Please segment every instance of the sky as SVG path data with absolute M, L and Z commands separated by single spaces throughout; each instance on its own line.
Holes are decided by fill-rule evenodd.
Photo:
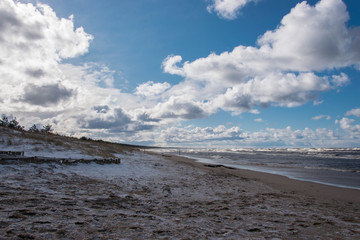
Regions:
M 132 144 L 163 146 L 209 147 L 239 148 L 244 147 L 360 147 L 360 0 L 322 0 L 318 1 L 278 0 L 96 0 L 0 0 L 0 113 L 16 119 L 27 129 L 34 124 L 40 127 L 50 123 L 58 134 L 79 137 L 84 136 L 92 138 Z

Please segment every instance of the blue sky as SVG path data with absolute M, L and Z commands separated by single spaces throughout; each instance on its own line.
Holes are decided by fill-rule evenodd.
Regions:
M 248 147 L 252 146 L 281 147 L 360 147 L 360 27 L 360 2 L 355 0 L 323 0 L 319 1 L 275 0 L 108 0 L 104 1 L 64 0 L 22 1 L 4 0 L 0 5 L 0 77 L 3 87 L 0 91 L 1 113 L 16 117 L 28 128 L 34 123 L 40 125 L 51 123 L 57 132 L 78 137 L 84 136 L 128 143 L 165 146 Z

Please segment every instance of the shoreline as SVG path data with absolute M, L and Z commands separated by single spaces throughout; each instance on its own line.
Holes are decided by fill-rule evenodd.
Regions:
M 277 168 L 273 168 L 276 170 L 270 170 L 265 168 L 263 169 L 255 167 L 247 167 L 242 165 L 228 164 L 218 163 L 214 163 L 204 158 L 194 158 L 190 156 L 179 155 L 179 157 L 183 157 L 191 159 L 199 163 L 211 165 L 222 165 L 227 167 L 232 168 L 243 170 L 247 170 L 251 171 L 264 173 L 282 176 L 286 177 L 290 179 L 301 181 L 316 183 L 329 186 L 344 188 L 351 189 L 360 190 L 360 187 L 356 187 L 347 185 L 332 183 L 324 181 L 318 180 L 314 180 L 310 178 L 305 178 L 293 176 L 292 177 L 291 172 L 283 171 L 282 171 Z
M 319 180 L 314 180 L 310 178 L 292 176 L 291 174 L 285 171 L 281 171 L 273 170 L 274 171 L 268 170 L 258 169 L 255 167 L 244 167 L 237 165 L 220 164 L 228 167 L 233 168 L 241 170 L 246 170 L 256 172 L 281 176 L 294 180 L 307 182 L 320 184 L 323 185 L 335 187 L 348 189 L 359 190 L 360 192 L 360 187 L 356 187 L 352 186 L 339 184 L 327 182 Z M 207 164 L 217 165 L 219 163 L 210 163 L 199 161 L 190 157 L 189 158 L 194 160 L 195 161 L 200 163 Z
M 214 171 L 220 174 L 228 174 L 235 176 L 249 179 L 259 181 L 269 186 L 282 191 L 298 194 L 303 194 L 320 199 L 335 200 L 347 202 L 360 203 L 360 190 L 358 189 L 335 186 L 308 180 L 297 179 L 291 178 L 287 176 L 259 171 L 238 168 L 228 167 L 225 165 L 212 164 L 199 162 L 195 159 L 184 156 L 180 156 L 164 154 L 153 152 L 154 154 L 165 157 L 170 160 L 205 170 L 209 170 Z M 209 165 L 218 166 L 225 166 L 223 167 L 208 167 Z
M 360 166 L 359 149 L 352 148 L 350 149 L 319 149 L 315 150 L 293 149 L 259 149 L 255 148 L 247 149 L 185 149 L 181 152 L 164 148 L 163 150 L 155 149 L 155 152 L 194 159 L 194 161 L 209 164 L 224 165 L 229 167 L 279 175 L 295 180 L 304 181 L 342 188 L 360 190 Z

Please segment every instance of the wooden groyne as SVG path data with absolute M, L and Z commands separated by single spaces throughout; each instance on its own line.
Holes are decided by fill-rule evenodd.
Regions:
M 24 151 L 0 151 L 0 156 L 24 156 Z
M 0 156 L 0 164 L 22 163 L 39 163 L 37 164 L 46 163 L 68 164 L 84 163 L 111 164 L 120 164 L 122 159 L 118 158 L 107 158 L 101 159 L 97 158 L 91 159 L 81 159 L 61 158 L 41 157 L 33 156 L 35 157 L 14 156 L 6 156 L 2 155 L 4 156 Z

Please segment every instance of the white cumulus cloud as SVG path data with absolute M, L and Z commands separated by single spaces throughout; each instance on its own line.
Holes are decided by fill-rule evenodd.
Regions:
M 193 143 L 216 142 L 222 142 L 238 140 L 244 138 L 243 134 L 239 127 L 235 127 L 227 128 L 222 125 L 213 128 L 211 127 L 207 127 L 203 128 L 199 127 L 192 127 L 190 126 L 185 128 L 173 127 L 168 128 L 162 131 L 160 135 L 159 140 L 161 142 L 170 144 L 175 143 Z
M 177 84 L 146 82 L 138 86 L 133 93 L 125 93 L 114 87 L 114 72 L 106 66 L 98 63 L 86 63 L 79 65 L 64 63 L 65 59 L 74 58 L 86 53 L 93 38 L 80 27 L 75 27 L 73 15 L 68 18 L 59 18 L 50 6 L 41 3 L 33 4 L 10 0 L 0 0 L 0 97 L 1 109 L 5 114 L 17 116 L 22 124 L 52 123 L 58 132 L 69 134 L 84 134 L 90 137 L 114 139 L 120 141 L 132 140 L 160 143 L 190 143 L 199 142 L 227 144 L 233 142 L 252 146 L 259 143 L 265 143 L 271 145 L 321 145 L 322 140 L 328 145 L 334 145 L 343 139 L 328 129 L 311 129 L 294 130 L 290 127 L 283 129 L 268 129 L 252 133 L 247 132 L 237 127 L 174 127 L 174 123 L 181 121 L 208 117 L 221 109 L 237 114 L 247 111 L 255 114 L 259 112 L 259 106 L 264 108 L 272 106 L 295 107 L 311 101 L 317 102 L 317 96 L 322 92 L 336 89 L 349 83 L 349 77 L 340 71 L 342 67 L 351 67 L 360 63 L 360 29 L 346 27 L 349 17 L 343 2 L 339 0 L 321 0 L 316 6 L 311 6 L 305 2 L 298 4 L 282 20 L 277 28 L 260 36 L 257 46 L 238 46 L 231 51 L 200 58 L 192 62 L 184 61 L 180 55 L 169 55 L 162 63 L 163 72 L 181 76 L 185 79 Z M 208 8 L 225 18 L 234 18 L 249 1 L 216 1 Z M 344 118 L 335 122 L 355 140 L 360 128 L 352 119 Z M 321 71 L 330 69 L 338 72 L 329 76 L 317 74 Z M 359 109 L 353 109 L 345 115 L 360 116 Z M 316 120 L 328 116 L 316 116 Z
M 250 2 L 256 2 L 259 0 L 211 0 L 212 2 L 213 3 L 207 6 L 207 10 L 210 12 L 216 12 L 220 17 L 228 19 L 234 19 L 240 14 L 240 10 L 247 4 Z
M 352 115 L 358 117 L 360 117 L 360 108 L 357 108 L 353 109 L 347 112 L 346 115 L 347 116 L 351 116 Z
M 265 32 L 258 40 L 258 46 L 236 46 L 232 51 L 219 54 L 212 53 L 206 57 L 200 58 L 192 62 L 186 61 L 182 63 L 182 57 L 171 55 L 163 61 L 164 72 L 175 74 L 185 77 L 185 82 L 201 91 L 203 95 L 195 97 L 197 101 L 211 101 L 219 108 L 231 111 L 236 114 L 246 111 L 250 111 L 257 106 L 267 107 L 271 105 L 291 107 L 298 106 L 311 101 L 318 102 L 317 98 L 320 93 L 341 87 L 349 84 L 350 80 L 346 74 L 341 72 L 330 76 L 317 76 L 316 72 L 330 69 L 339 71 L 341 67 L 354 66 L 360 64 L 360 27 L 348 28 L 347 23 L 349 16 L 344 3 L 340 0 L 321 0 L 313 7 L 306 2 L 299 3 L 283 18 L 280 25 L 274 30 Z M 225 4 L 226 0 L 213 3 Z
M 164 72 L 166 72 L 171 74 L 175 74 L 183 76 L 183 72 L 181 68 L 176 65 L 178 63 L 182 61 L 182 57 L 178 55 L 170 55 L 162 62 L 162 66 L 164 70 Z
M 101 130 L 101 135 L 107 132 L 131 132 L 142 127 L 142 121 L 136 121 L 136 116 L 133 110 L 139 107 L 138 101 L 134 95 L 122 93 L 119 89 L 113 88 L 114 72 L 106 66 L 96 63 L 86 63 L 82 65 L 63 64 L 63 59 L 74 58 L 86 53 L 93 38 L 90 34 L 86 33 L 82 27 L 75 27 L 73 15 L 68 18 L 59 18 L 50 6 L 40 3 L 34 4 L 8 0 L 1 0 L 0 5 L 0 81 L 1 85 L 0 92 L 2 105 L 1 112 L 10 115 L 16 115 L 24 126 L 36 123 L 51 123 L 57 132 L 69 134 L 85 132 L 90 135 L 97 132 L 100 127 L 106 127 L 106 130 Z
M 278 67 L 283 70 L 306 71 L 329 69 L 336 67 L 350 66 L 354 64 L 358 64 L 360 60 L 360 49 L 358 45 L 360 38 L 359 28 L 347 28 L 346 23 L 349 19 L 345 4 L 340 0 L 321 0 L 313 7 L 308 4 L 304 1 L 292 9 L 290 13 L 284 16 L 279 27 L 272 31 L 267 31 L 264 35 L 259 38 L 260 52 L 264 53 L 268 51 L 272 59 L 277 60 Z M 286 62 L 283 66 L 279 65 Z
M 340 128 L 344 130 L 348 135 L 350 137 L 355 139 L 359 139 L 360 137 L 360 124 L 355 124 L 355 120 L 344 117 L 340 120 L 336 120 L 335 123 L 340 125 Z
M 135 91 L 135 94 L 144 96 L 149 97 L 158 95 L 164 92 L 172 86 L 170 84 L 166 82 L 162 83 L 154 83 L 153 81 L 149 81 L 138 86 Z
M 206 146 L 224 146 L 228 147 L 249 146 L 278 147 L 297 147 L 301 146 L 306 147 L 338 147 L 339 145 L 344 146 L 357 146 L 357 141 L 354 135 L 341 135 L 331 130 L 324 128 L 318 128 L 314 130 L 308 128 L 300 129 L 294 129 L 289 126 L 285 128 L 266 128 L 266 129 L 253 132 L 248 132 L 238 127 L 226 127 L 222 125 L 214 127 L 195 127 L 190 125 L 190 126 L 169 127 L 169 128 L 161 130 L 160 134 L 156 139 L 156 143 L 160 145 L 173 145 L 177 146 L 179 144 L 196 147 L 197 146 L 203 147 Z M 352 122 L 346 124 L 347 120 L 341 120 L 346 127 L 358 128 L 358 126 L 351 125 Z

